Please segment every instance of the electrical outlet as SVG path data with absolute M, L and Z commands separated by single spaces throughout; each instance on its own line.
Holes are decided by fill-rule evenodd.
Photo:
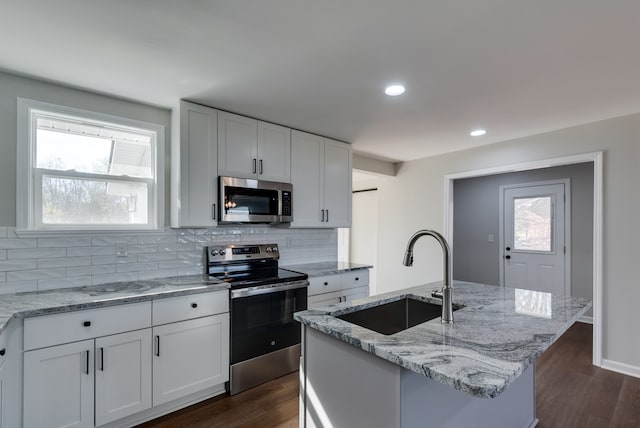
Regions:
M 494 242 L 494 236 L 493 234 L 489 234 L 488 237 L 488 242 Z
M 128 247 L 126 242 L 122 242 L 124 243 L 117 243 L 116 246 L 116 257 L 126 257 L 128 254 Z

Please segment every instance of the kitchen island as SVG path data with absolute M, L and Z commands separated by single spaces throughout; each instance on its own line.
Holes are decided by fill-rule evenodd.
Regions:
M 430 293 L 441 285 L 434 283 L 370 297 L 356 301 L 297 313 L 294 317 L 303 324 L 303 343 L 301 365 L 301 427 L 346 427 L 356 426 L 379 427 L 535 427 L 535 359 L 573 324 L 592 305 L 589 299 L 555 296 L 545 293 L 454 281 L 455 321 L 454 325 L 442 325 L 439 317 L 393 334 L 382 334 L 338 318 L 348 313 L 402 299 L 407 296 L 420 301 L 439 303 Z

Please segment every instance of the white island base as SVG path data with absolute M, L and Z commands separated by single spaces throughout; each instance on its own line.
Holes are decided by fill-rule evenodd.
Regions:
M 345 428 L 375 427 L 386 428 L 459 428 L 463 427 L 520 428 L 535 427 L 538 422 L 535 416 L 535 370 L 533 364 L 501 394 L 495 398 L 479 398 L 403 368 L 311 328 L 303 326 L 303 337 L 300 376 L 300 427 Z

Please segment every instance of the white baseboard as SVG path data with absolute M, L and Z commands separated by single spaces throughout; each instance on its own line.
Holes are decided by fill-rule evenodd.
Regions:
M 640 378 L 640 367 L 630 365 L 610 360 L 606 359 L 602 359 L 602 364 L 601 368 L 602 368 L 620 373 L 638 378 Z
M 591 324 L 593 325 L 593 317 L 590 316 L 586 316 L 582 315 L 576 320 L 579 322 Z

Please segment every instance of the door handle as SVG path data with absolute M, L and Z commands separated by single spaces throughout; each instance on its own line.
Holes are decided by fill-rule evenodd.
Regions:
M 259 174 L 263 174 L 263 161 L 262 158 L 259 162 Z
M 324 209 L 321 209 L 321 222 L 324 222 L 325 220 Z
M 158 358 L 160 355 L 160 336 L 158 335 L 155 336 L 156 342 L 156 350 L 155 354 Z
M 104 371 L 104 349 L 102 346 L 100 349 L 100 370 L 103 371 Z
M 511 257 L 510 255 L 506 255 L 505 258 L 506 259 L 508 260 L 512 258 Z
M 326 213 L 326 222 L 329 222 L 329 211 L 327 208 Z
M 216 220 L 216 204 L 214 204 L 216 203 L 212 204 L 212 219 L 215 220 Z
M 85 357 L 86 369 L 85 374 L 89 375 L 89 362 L 90 352 L 91 351 L 87 350 L 85 352 Z
M 255 157 L 252 161 L 252 173 L 256 173 L 257 171 L 257 160 Z

